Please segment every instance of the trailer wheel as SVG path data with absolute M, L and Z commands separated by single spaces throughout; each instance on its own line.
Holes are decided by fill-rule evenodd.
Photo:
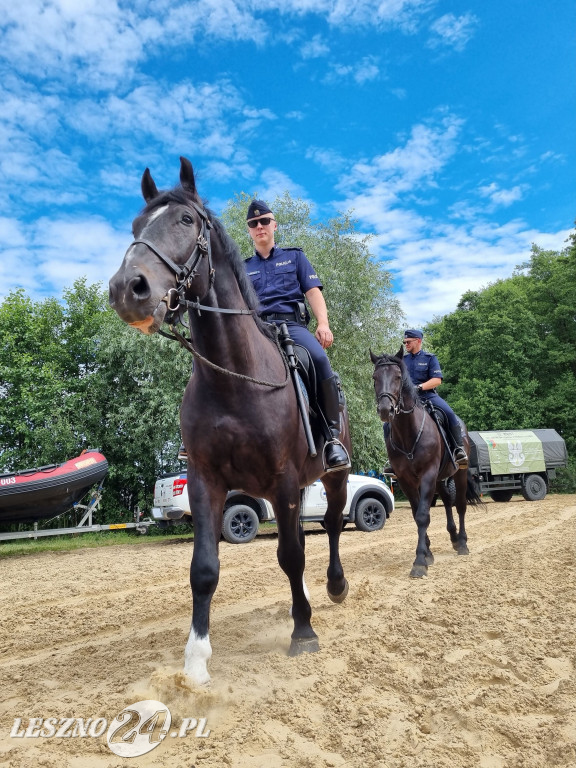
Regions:
M 490 496 L 495 502 L 499 502 L 504 503 L 510 501 L 513 495 L 514 491 L 512 490 L 497 489 L 490 492 Z
M 530 501 L 537 501 L 545 498 L 547 491 L 546 481 L 540 475 L 533 474 L 525 476 L 523 485 L 522 494 L 525 500 Z

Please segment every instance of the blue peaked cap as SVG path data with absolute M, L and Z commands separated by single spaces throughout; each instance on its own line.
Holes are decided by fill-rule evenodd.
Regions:
M 404 338 L 413 338 L 422 340 L 423 338 L 423 333 L 421 330 L 417 329 L 409 329 L 404 332 Z
M 267 214 L 272 214 L 272 212 L 268 206 L 264 201 L 260 200 L 253 200 L 250 204 L 247 213 L 247 220 Z

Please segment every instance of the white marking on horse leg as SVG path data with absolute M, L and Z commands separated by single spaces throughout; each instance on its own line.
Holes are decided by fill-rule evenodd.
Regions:
M 310 594 L 305 581 L 304 577 L 303 576 L 302 581 L 304 594 L 309 603 L 310 601 Z M 292 615 L 292 606 L 290 606 L 289 613 L 290 618 Z
M 202 685 L 210 682 L 210 676 L 207 669 L 207 663 L 213 653 L 208 635 L 201 637 L 197 636 L 195 631 L 191 628 L 185 651 L 184 673 L 196 683 Z

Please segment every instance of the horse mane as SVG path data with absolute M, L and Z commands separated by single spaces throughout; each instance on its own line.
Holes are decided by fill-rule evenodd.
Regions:
M 226 231 L 222 223 L 215 214 L 197 194 L 192 195 L 180 185 L 170 190 L 161 192 L 150 201 L 142 210 L 141 215 L 149 214 L 158 208 L 169 203 L 188 204 L 191 200 L 203 208 L 208 215 L 214 232 L 217 237 L 222 249 L 222 253 L 230 265 L 240 290 L 242 296 L 248 308 L 257 311 L 259 307 L 259 301 L 252 284 L 246 273 L 242 257 L 238 246 Z M 256 324 L 262 333 L 271 338 L 276 338 L 276 329 L 255 315 Z

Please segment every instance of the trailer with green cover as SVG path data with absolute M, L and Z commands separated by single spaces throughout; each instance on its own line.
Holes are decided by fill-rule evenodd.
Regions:
M 536 429 L 528 430 L 470 431 L 470 469 L 481 493 L 488 493 L 494 501 L 508 502 L 514 494 L 521 494 L 526 500 L 533 501 L 543 499 L 548 492 L 550 480 L 556 477 L 556 470 L 567 465 L 567 453 L 565 441 L 554 429 Z

